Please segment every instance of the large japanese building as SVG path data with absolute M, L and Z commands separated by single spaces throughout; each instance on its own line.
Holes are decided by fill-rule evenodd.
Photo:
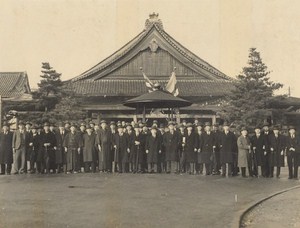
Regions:
M 177 85 L 179 90 L 179 97 L 189 101 L 193 102 L 193 106 L 182 108 L 176 111 L 178 118 L 190 119 L 197 118 L 207 121 L 215 122 L 218 117 L 217 113 L 219 104 L 223 97 L 230 92 L 232 85 L 232 79 L 199 57 L 194 54 L 183 46 L 166 32 L 160 19 L 159 20 L 158 14 L 152 13 L 146 21 L 144 30 L 121 48 L 111 55 L 96 65 L 79 75 L 69 81 L 77 95 L 84 98 L 82 109 L 86 111 L 90 117 L 112 120 L 113 119 L 120 119 L 129 120 L 141 118 L 141 112 L 132 108 L 124 107 L 123 102 L 129 99 L 143 94 L 148 92 L 140 67 L 150 79 L 163 85 L 167 83 L 172 72 L 176 68 Z M 167 110 L 153 110 L 147 110 L 147 118 L 164 120 L 168 117 Z

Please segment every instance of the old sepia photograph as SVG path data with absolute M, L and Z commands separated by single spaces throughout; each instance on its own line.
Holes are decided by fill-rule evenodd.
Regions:
M 300 228 L 300 185 L 298 173 L 300 162 L 300 11 L 300 0 L 0 0 L 0 228 L 233 228 Z

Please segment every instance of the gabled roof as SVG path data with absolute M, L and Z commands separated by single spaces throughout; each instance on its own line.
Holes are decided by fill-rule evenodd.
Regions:
M 11 99 L 9 98 L 16 99 L 30 99 L 31 90 L 29 84 L 28 77 L 26 72 L 0 72 L 0 82 L 1 80 L 0 87 L 0 95 L 5 99 Z
M 158 18 L 158 14 L 153 13 L 146 21 L 146 26 L 144 30 L 121 48 L 111 55 L 85 72 L 71 80 L 73 82 L 80 80 L 90 79 L 95 81 L 96 80 L 104 78 L 109 74 L 122 66 L 128 62 L 140 52 L 148 48 L 152 49 L 151 45 L 157 46 L 166 51 L 175 58 L 200 75 L 205 75 L 206 78 L 210 80 L 232 80 L 232 79 L 193 53 L 183 46 L 166 32 L 163 28 L 161 20 Z

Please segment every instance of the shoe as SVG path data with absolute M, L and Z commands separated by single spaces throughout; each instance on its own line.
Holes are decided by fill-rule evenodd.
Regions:
M 76 174 L 79 172 L 75 171 L 72 173 Z
M 69 171 L 67 171 L 66 174 L 71 174 L 71 172 Z

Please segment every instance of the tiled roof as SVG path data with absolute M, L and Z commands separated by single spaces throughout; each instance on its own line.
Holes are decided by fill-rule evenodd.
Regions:
M 108 80 L 102 79 L 97 81 L 87 80 L 78 81 L 72 83 L 73 88 L 78 95 L 97 96 L 138 96 L 148 92 L 144 80 Z M 179 91 L 179 96 L 221 96 L 225 95 L 229 93 L 233 87 L 232 81 L 224 80 L 202 80 L 193 79 L 189 80 L 177 80 L 177 84 Z M 158 81 L 162 86 L 166 85 L 167 81 L 161 81 Z
M 31 92 L 28 80 L 28 77 L 26 72 L 0 72 L 0 95 L 4 98 L 15 98 L 22 97 L 26 94 L 30 94 Z

